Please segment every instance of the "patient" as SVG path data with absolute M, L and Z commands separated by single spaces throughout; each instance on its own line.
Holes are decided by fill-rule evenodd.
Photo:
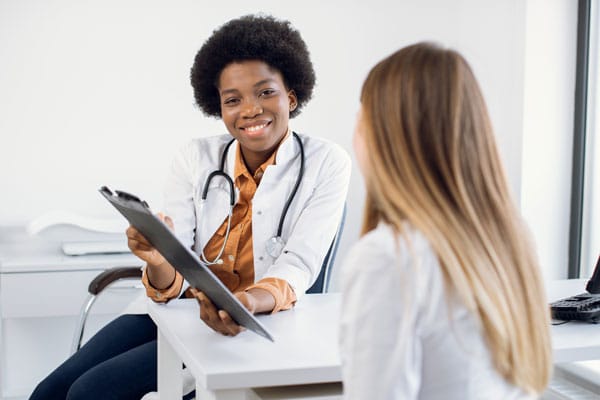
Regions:
M 353 400 L 428 399 L 462 400 L 477 399 L 527 399 L 539 395 L 547 385 L 552 365 L 548 309 L 538 263 L 527 228 L 510 194 L 481 91 L 468 64 L 459 53 L 426 43 L 420 43 L 399 50 L 374 66 L 363 85 L 354 139 L 354 148 L 367 189 L 362 236 L 347 258 L 343 278 L 343 301 L 341 327 L 341 349 L 345 398 Z
M 222 119 L 225 134 L 216 135 L 209 133 L 187 143 L 175 157 L 166 185 L 164 221 L 172 227 L 179 239 L 201 259 L 251 313 L 273 313 L 291 308 L 316 279 L 341 219 L 350 175 L 350 158 L 338 145 L 317 137 L 292 132 L 289 123 L 310 100 L 315 82 L 315 75 L 307 47 L 299 33 L 290 22 L 263 15 L 249 15 L 232 20 L 215 30 L 196 54 L 191 72 L 191 81 L 196 102 L 205 115 Z M 137 400 L 157 387 L 157 329 L 148 315 L 124 315 L 112 321 L 38 385 L 30 400 L 70 399 Z M 235 336 L 243 330 L 224 310 L 217 309 L 208 296 L 191 288 L 169 262 L 134 228 L 127 229 L 129 249 L 146 263 L 143 278 L 148 297 L 157 302 L 166 302 L 184 295 L 198 299 L 198 317 L 213 330 L 227 336 Z M 216 169 L 222 172 L 214 179 L 208 178 Z M 234 208 L 230 207 L 230 194 L 235 197 Z

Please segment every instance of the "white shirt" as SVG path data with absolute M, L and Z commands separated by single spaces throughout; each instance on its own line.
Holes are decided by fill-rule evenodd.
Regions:
M 296 182 L 300 168 L 300 146 L 292 135 L 288 135 L 279 146 L 274 163 L 266 168 L 252 200 L 252 226 L 255 281 L 269 276 L 286 280 L 294 290 L 298 300 L 317 278 L 324 258 L 340 223 L 350 178 L 351 165 L 349 156 L 341 147 L 324 139 L 299 134 L 304 147 L 305 163 L 302 181 L 287 212 L 281 236 L 286 245 L 280 256 L 274 259 L 266 250 L 266 242 L 276 235 L 283 208 Z M 232 138 L 229 134 L 192 140 L 184 146 L 174 159 L 165 192 L 165 213 L 173 219 L 176 234 L 182 243 L 199 254 L 226 218 L 230 208 L 229 187 L 221 176 L 211 180 L 206 201 L 200 199 L 208 174 L 219 169 L 222 153 Z M 227 151 L 224 170 L 229 176 L 233 176 L 238 143 L 236 140 Z
M 404 238 L 396 235 L 388 225 L 381 223 L 377 228 L 363 237 L 352 249 L 343 265 L 343 295 L 340 337 L 344 391 L 346 399 L 357 400 L 426 399 L 462 400 L 479 399 L 496 399 L 501 400 L 530 398 L 520 389 L 506 382 L 494 368 L 489 351 L 486 346 L 478 318 L 467 310 L 456 297 L 445 288 L 443 275 L 436 256 L 425 238 L 418 232 L 408 228 L 409 246 Z

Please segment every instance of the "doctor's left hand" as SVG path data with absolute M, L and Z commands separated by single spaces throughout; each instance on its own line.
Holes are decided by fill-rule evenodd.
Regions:
M 204 293 L 192 288 L 191 292 L 197 300 L 200 306 L 200 318 L 210 327 L 214 330 L 226 336 L 235 336 L 246 329 L 237 324 L 225 310 L 218 310 L 209 298 Z M 271 311 L 274 306 L 274 298 L 272 306 L 269 297 L 272 297 L 269 292 L 262 289 L 251 289 L 247 291 L 239 292 L 234 294 L 243 305 L 252 313 Z M 268 296 L 265 299 L 265 294 Z

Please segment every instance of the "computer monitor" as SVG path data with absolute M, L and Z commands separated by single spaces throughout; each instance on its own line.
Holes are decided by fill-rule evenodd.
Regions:
M 586 288 L 587 292 L 591 294 L 600 294 L 600 255 L 599 255 L 594 271 L 591 278 L 590 279 L 587 283 Z

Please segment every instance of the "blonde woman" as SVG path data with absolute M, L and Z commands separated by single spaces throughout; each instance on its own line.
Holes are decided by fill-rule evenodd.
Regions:
M 384 59 L 372 69 L 363 85 L 354 145 L 367 190 L 362 237 L 347 258 L 344 274 L 341 337 L 344 389 L 346 398 L 359 400 L 394 399 L 533 399 L 545 389 L 551 373 L 551 352 L 548 308 L 537 262 L 525 225 L 509 192 L 482 94 L 467 62 L 457 52 L 426 43 L 419 43 L 402 49 Z

